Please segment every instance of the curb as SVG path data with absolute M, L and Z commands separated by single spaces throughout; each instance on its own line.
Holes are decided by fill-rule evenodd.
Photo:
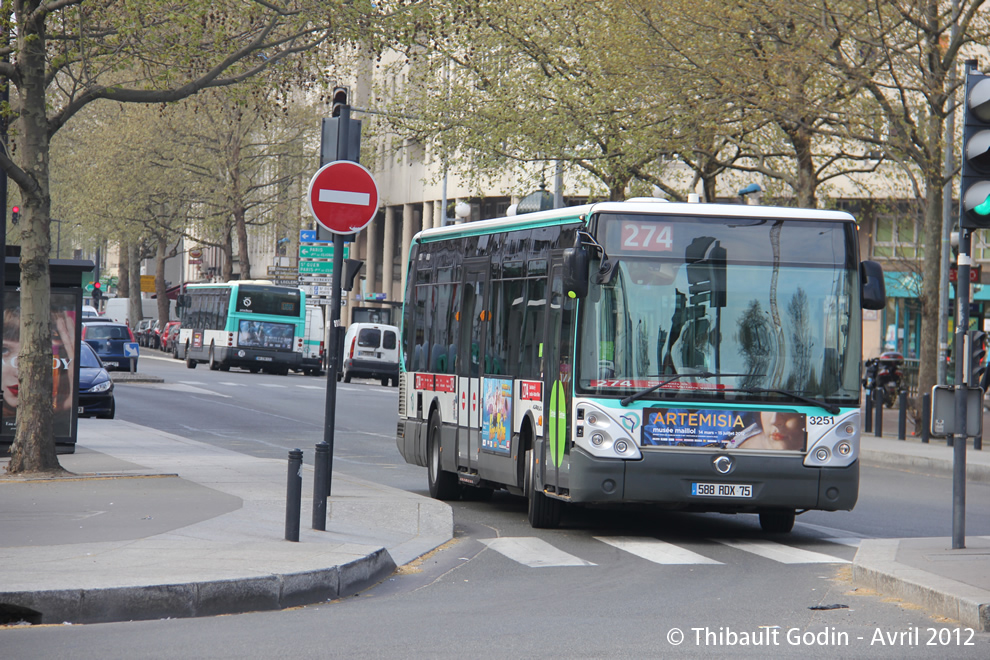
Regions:
M 952 457 L 942 458 L 905 454 L 882 450 L 861 448 L 860 456 L 863 463 L 877 467 L 897 467 L 917 470 L 951 476 L 953 472 L 953 461 Z M 967 460 L 966 469 L 966 475 L 967 481 L 990 482 L 990 465 L 978 464 Z M 967 455 L 972 452 L 972 448 L 967 448 Z
M 122 382 L 155 383 L 165 383 L 163 378 L 146 374 L 126 371 L 108 371 L 109 375 L 114 383 Z
M 380 548 L 365 557 L 337 566 L 290 574 L 278 574 L 252 578 L 99 589 L 73 589 L 27 592 L 9 592 L 0 594 L 0 611 L 18 615 L 33 624 L 59 624 L 65 622 L 85 624 L 157 619 L 199 617 L 276 610 L 318 603 L 354 595 L 385 579 L 397 569 L 386 548 Z
M 852 578 L 854 583 L 867 587 L 879 593 L 895 596 L 919 605 L 929 612 L 959 621 L 969 627 L 982 632 L 990 632 L 990 592 L 949 578 L 941 577 L 896 561 L 897 551 L 901 541 L 897 539 L 863 539 L 852 564 Z

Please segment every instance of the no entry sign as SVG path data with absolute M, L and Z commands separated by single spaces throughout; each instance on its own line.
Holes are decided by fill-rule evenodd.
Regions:
M 370 223 L 378 212 L 378 191 L 376 182 L 369 171 L 359 164 L 351 161 L 335 161 L 325 165 L 317 171 L 310 183 L 308 197 L 311 212 L 319 224 L 333 233 L 346 234 L 358 232 Z

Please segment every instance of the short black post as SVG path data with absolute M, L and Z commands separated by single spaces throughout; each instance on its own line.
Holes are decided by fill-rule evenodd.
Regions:
M 865 416 L 864 433 L 871 433 L 873 426 L 873 390 L 869 390 L 866 392 L 865 403 Z
M 312 528 L 315 530 L 326 531 L 327 501 L 329 486 L 328 481 L 329 455 L 329 444 L 323 441 L 315 445 L 315 453 L 314 464 L 315 470 L 313 492 Z
M 899 408 L 898 415 L 898 440 L 906 440 L 907 408 L 907 390 L 901 389 L 898 396 L 898 404 Z
M 286 516 L 285 525 L 285 540 L 289 541 L 298 542 L 299 538 L 301 509 L 302 478 L 302 466 L 303 452 L 299 449 L 294 449 L 289 451 L 287 479 Z
M 931 393 L 925 393 L 922 397 L 921 424 L 921 439 L 922 443 L 929 443 L 930 439 L 930 423 Z
M 883 395 L 883 390 L 878 387 L 874 389 L 874 406 L 875 410 L 874 433 L 875 437 L 882 437 L 883 421 L 883 410 L 884 406 Z

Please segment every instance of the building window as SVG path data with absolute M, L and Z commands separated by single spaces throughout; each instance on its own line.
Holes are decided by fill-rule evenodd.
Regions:
M 874 237 L 873 256 L 891 259 L 924 259 L 924 246 L 920 244 L 919 228 L 915 218 L 908 215 L 892 215 L 888 214 L 877 217 Z

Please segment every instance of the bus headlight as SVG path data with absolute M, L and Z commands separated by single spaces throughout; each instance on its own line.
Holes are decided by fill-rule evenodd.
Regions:
M 573 436 L 573 443 L 594 457 L 607 458 L 638 459 L 642 456 L 637 443 L 630 433 L 618 420 L 622 413 L 618 412 L 613 413 L 591 402 L 578 400 L 575 403 L 572 421 L 575 432 Z
M 860 411 L 854 410 L 835 417 L 820 436 L 812 441 L 804 460 L 804 465 L 811 467 L 819 467 L 838 468 L 851 466 L 858 458 L 859 440 L 861 430 L 860 419 Z M 817 428 L 812 426 L 809 430 Z

